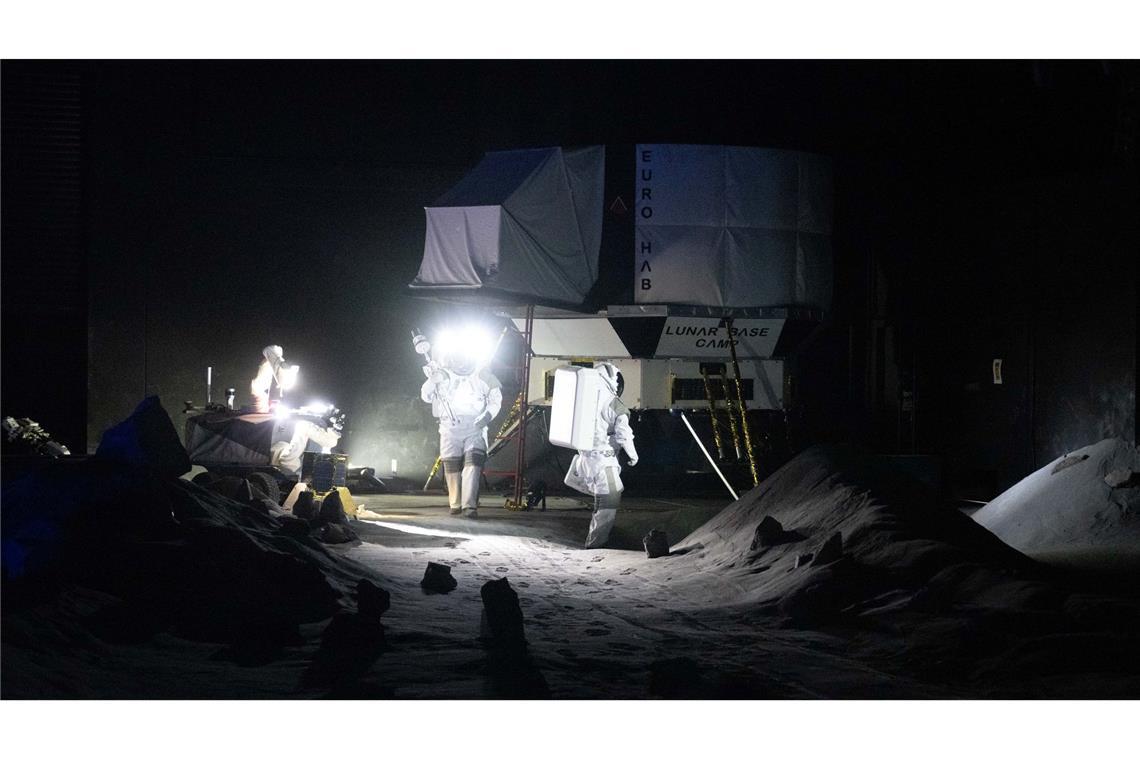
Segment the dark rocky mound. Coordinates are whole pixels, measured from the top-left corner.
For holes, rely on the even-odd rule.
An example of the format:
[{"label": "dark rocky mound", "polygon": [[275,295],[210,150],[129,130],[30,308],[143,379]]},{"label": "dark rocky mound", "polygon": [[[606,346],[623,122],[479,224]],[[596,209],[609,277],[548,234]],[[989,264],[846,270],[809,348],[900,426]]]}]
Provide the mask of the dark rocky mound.
[{"label": "dark rocky mound", "polygon": [[685,539],[677,550],[698,568],[734,576],[743,591],[737,603],[746,614],[800,628],[846,628],[849,642],[861,642],[866,630],[875,632],[862,654],[881,665],[920,679],[954,684],[968,694],[992,696],[1066,695],[1073,696],[1134,696],[1140,692],[1140,638],[1133,621],[1140,618],[1140,597],[1097,586],[1041,565],[1009,547],[975,521],[942,503],[920,483],[882,467],[872,459],[846,449],[817,447],[803,453]]},{"label": "dark rocky mound", "polygon": [[184,480],[166,477],[148,468],[94,459],[59,464],[9,484],[3,491],[4,578],[16,604],[24,591],[45,587],[45,582],[82,585],[151,608],[182,629],[204,638],[231,636],[235,629],[276,621],[298,623],[325,619],[340,609],[360,578],[370,577],[369,571],[330,553],[309,536],[290,532],[287,519],[266,514],[263,509],[228,498]]},{"label": "dark rocky mound", "polygon": [[[61,637],[115,644],[143,644],[160,635],[223,645],[236,662],[264,660],[297,639],[298,627],[355,610],[358,581],[376,577],[370,571],[330,552],[308,530],[293,530],[289,516],[268,514],[261,505],[232,499],[149,466],[98,458],[61,461],[4,485],[2,499],[5,696],[39,696],[34,683],[20,677],[20,646],[37,657],[67,656],[69,649],[55,640]],[[100,690],[85,683],[89,696],[134,696],[132,691]],[[65,683],[45,693],[66,697]],[[178,694],[193,696],[200,693],[188,688]]]},{"label": "dark rocky mound", "polygon": [[[698,557],[698,563],[754,576],[759,568],[772,568],[757,585],[763,596],[779,599],[801,585],[800,580],[826,571],[845,573],[856,570],[873,573],[889,585],[918,588],[951,564],[987,563],[1016,575],[1032,568],[1034,564],[955,509],[944,506],[922,484],[879,465],[873,459],[848,449],[815,447],[801,454],[686,538],[679,548]],[[803,556],[801,573],[788,573]]]},{"label": "dark rocky mound", "polygon": [[1017,483],[975,513],[972,518],[1014,548],[1034,556],[1056,553],[1085,553],[1093,557],[1099,555],[1130,555],[1133,570],[1140,570],[1140,481],[1140,451],[1134,443],[1119,439],[1106,439],[1051,462]]}]

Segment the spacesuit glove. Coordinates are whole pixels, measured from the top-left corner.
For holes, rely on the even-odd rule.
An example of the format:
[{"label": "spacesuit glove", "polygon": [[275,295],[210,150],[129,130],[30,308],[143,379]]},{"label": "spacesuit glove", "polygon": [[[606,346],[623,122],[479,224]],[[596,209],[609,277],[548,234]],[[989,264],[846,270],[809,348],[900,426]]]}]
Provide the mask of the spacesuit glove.
[{"label": "spacesuit glove", "polygon": [[636,466],[639,460],[636,450],[631,447],[633,446],[628,446],[624,449],[628,459],[627,466],[632,467]]},{"label": "spacesuit glove", "polygon": [[[448,378],[446,373],[442,370],[438,369],[430,370],[428,376],[432,383],[438,386],[446,383]],[[425,367],[425,373],[428,368]]]},{"label": "spacesuit glove", "polygon": [[478,428],[487,427],[492,420],[492,416],[489,412],[485,412],[477,419],[475,423],[475,427]]},{"label": "spacesuit glove", "polygon": [[636,466],[639,460],[638,457],[635,456],[630,458],[627,463],[627,466],[632,467]]}]

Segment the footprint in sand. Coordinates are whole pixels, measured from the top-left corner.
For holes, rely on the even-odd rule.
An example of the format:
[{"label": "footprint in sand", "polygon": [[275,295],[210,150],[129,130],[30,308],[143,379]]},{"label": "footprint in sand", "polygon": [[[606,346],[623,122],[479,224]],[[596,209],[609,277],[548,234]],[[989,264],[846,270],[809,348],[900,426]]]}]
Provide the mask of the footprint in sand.
[{"label": "footprint in sand", "polygon": [[634,568],[627,568],[620,573],[620,575],[628,575],[636,573],[636,569]]},{"label": "footprint in sand", "polygon": [[611,578],[604,581],[604,585],[611,586],[617,585],[621,585],[619,581],[616,580]]},{"label": "footprint in sand", "polygon": [[460,558],[462,559],[457,560],[458,563],[463,564],[471,564],[470,560]]},{"label": "footprint in sand", "polygon": [[610,635],[611,631],[607,628],[598,626],[585,629],[584,632],[586,635],[594,637]]},{"label": "footprint in sand", "polygon": [[577,658],[578,654],[574,650],[567,648],[561,648],[556,650],[557,653],[565,657],[573,659]]},{"label": "footprint in sand", "polygon": [[495,568],[495,572],[501,573],[505,573],[504,574],[509,572],[509,568],[504,566],[500,566]]},{"label": "footprint in sand", "polygon": [[447,548],[453,549],[457,547],[457,542],[453,541],[448,541],[443,544]]},{"label": "footprint in sand", "polygon": [[483,551],[478,554],[478,556],[489,556],[492,554],[488,551]]},{"label": "footprint in sand", "polygon": [[516,584],[516,585],[520,587],[525,588],[529,587],[530,584],[527,582],[521,581]]},{"label": "footprint in sand", "polygon": [[590,561],[593,562],[599,562],[605,559],[603,555],[597,555],[599,556],[592,557]]}]

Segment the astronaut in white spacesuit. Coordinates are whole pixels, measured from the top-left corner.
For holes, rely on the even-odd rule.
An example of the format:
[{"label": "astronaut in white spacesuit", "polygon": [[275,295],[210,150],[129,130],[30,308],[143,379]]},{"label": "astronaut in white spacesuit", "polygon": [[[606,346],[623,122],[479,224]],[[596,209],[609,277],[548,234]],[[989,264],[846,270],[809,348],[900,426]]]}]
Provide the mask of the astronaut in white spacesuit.
[{"label": "astronaut in white spacesuit", "polygon": [[304,453],[312,443],[327,453],[340,442],[340,431],[295,415],[294,411],[278,405],[280,398],[273,400],[272,396],[275,385],[279,398],[282,391],[290,389],[297,382],[298,366],[285,363],[282,346],[270,345],[263,348],[261,361],[255,376],[251,381],[252,411],[262,414],[277,411],[271,436],[270,457],[269,463],[292,473],[300,472]]},{"label": "astronaut in white spacesuit", "polygon": [[282,346],[276,345],[265,346],[262,352],[262,360],[259,365],[256,375],[251,381],[250,387],[253,410],[259,413],[268,413],[271,409],[271,391],[275,383],[279,389],[289,380],[283,375],[289,371],[284,361]]},{"label": "astronaut in white spacesuit", "polygon": [[439,419],[440,455],[449,497],[449,513],[476,518],[482,471],[487,457],[487,427],[501,409],[502,394],[500,381],[484,366],[480,366],[479,347],[462,343],[453,347],[436,362],[430,363],[423,368],[428,378],[421,388],[421,398],[432,405],[432,414]]},{"label": "astronaut in white spacesuit", "polygon": [[629,424],[628,410],[619,397],[624,384],[618,369],[607,361],[594,364],[612,397],[599,404],[593,439],[593,447],[588,450],[579,450],[573,459],[564,481],[568,486],[594,497],[594,510],[584,547],[590,549],[604,546],[611,532],[624,488],[620,476],[621,468],[616,455],[619,448],[625,451],[630,468],[637,464],[638,456],[634,443],[634,435]]}]

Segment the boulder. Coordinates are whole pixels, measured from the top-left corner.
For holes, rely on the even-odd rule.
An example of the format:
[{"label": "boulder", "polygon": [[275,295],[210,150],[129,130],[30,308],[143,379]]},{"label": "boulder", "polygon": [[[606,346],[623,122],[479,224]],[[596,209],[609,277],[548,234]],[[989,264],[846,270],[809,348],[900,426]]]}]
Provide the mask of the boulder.
[{"label": "boulder", "polygon": [[315,502],[313,492],[308,490],[301,491],[292,509],[292,514],[296,517],[303,520],[310,521],[316,519],[318,515],[318,508]]},{"label": "boulder", "polygon": [[356,597],[359,614],[364,617],[377,619],[390,608],[390,593],[366,579],[360,579],[357,584],[356,591]]},{"label": "boulder", "polygon": [[105,459],[144,466],[161,473],[177,477],[191,470],[191,463],[168,414],[162,406],[158,396],[149,396],[143,400],[127,419],[104,432],[95,456]]},{"label": "boulder", "polygon": [[818,549],[812,562],[813,566],[829,564],[839,559],[843,556],[843,549],[842,536],[840,532],[836,532]]},{"label": "boulder", "polygon": [[648,558],[652,559],[668,555],[670,551],[670,547],[667,535],[664,531],[657,529],[652,529],[643,539],[643,544]]},{"label": "boulder", "polygon": [[451,567],[433,562],[429,562],[420,585],[427,593],[447,593],[457,588],[457,582],[451,574]]},{"label": "boulder", "polygon": [[523,616],[516,591],[510,585],[506,577],[486,582],[482,587],[480,592],[484,607],[483,620],[486,637],[491,646],[502,649],[515,650],[525,650],[526,644]]},{"label": "boulder", "polygon": [[784,532],[783,525],[770,515],[766,515],[755,529],[753,542],[751,548],[754,550],[759,548],[773,546],[779,544]]},{"label": "boulder", "polygon": [[319,509],[319,519],[323,522],[332,525],[339,525],[348,526],[348,520],[340,494],[338,490],[331,490],[322,500]]},{"label": "boulder", "polygon": [[804,536],[796,531],[785,530],[779,521],[767,514],[756,527],[750,548],[753,552],[763,549],[783,544],[792,543],[803,540]]},{"label": "boulder", "polygon": [[1107,485],[1111,488],[1117,488],[1132,487],[1137,485],[1137,474],[1128,468],[1119,468],[1111,471],[1105,475],[1104,480]]}]

